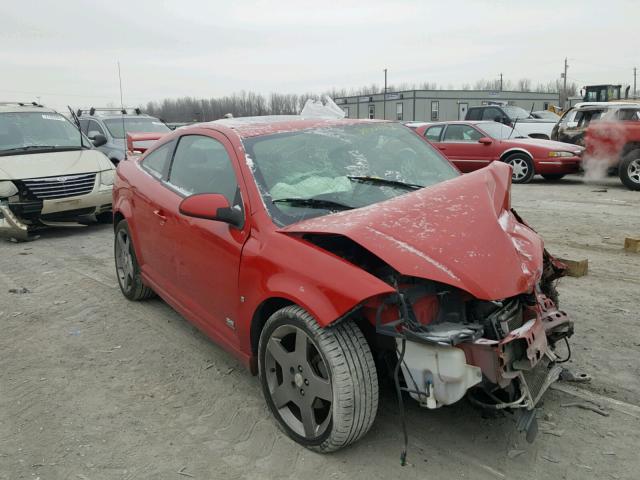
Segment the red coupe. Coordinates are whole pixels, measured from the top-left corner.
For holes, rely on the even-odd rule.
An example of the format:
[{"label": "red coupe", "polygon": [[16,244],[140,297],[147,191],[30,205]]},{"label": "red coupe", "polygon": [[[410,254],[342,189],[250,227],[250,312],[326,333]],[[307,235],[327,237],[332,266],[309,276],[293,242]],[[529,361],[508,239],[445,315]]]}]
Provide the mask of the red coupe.
[{"label": "red coupe", "polygon": [[547,140],[530,138],[520,134],[517,129],[497,122],[487,121],[456,121],[424,124],[414,129],[418,134],[423,136],[432,143],[463,172],[470,172],[483,167],[494,161],[502,161],[512,166],[512,182],[517,183],[529,183],[536,173],[548,180],[558,180],[567,174],[579,172],[583,148],[575,145]]},{"label": "red coupe", "polygon": [[113,195],[116,273],[123,295],[130,300],[141,300],[157,294],[259,376],[266,403],[285,432],[302,445],[323,452],[337,450],[361,438],[373,424],[378,404],[378,377],[387,373],[393,379],[401,401],[403,390],[428,409],[453,404],[468,393],[476,404],[497,411],[508,406],[521,414],[521,427],[535,434],[535,406],[560,371],[556,346],[573,334],[572,322],[557,306],[556,280],[565,269],[544,250],[542,239],[510,209],[510,168],[500,162],[464,177],[426,141],[398,123],[357,120],[304,119],[295,116],[228,119],[179,129],[156,142],[145,154],[119,163]]}]

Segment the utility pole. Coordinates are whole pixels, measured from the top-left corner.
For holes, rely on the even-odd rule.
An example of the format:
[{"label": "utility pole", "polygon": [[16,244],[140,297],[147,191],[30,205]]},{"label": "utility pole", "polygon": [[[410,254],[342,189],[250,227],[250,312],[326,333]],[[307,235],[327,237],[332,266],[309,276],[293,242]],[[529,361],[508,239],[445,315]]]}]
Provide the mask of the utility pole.
[{"label": "utility pole", "polygon": [[637,76],[637,67],[634,67],[634,78],[633,95],[635,100],[637,97],[637,91],[636,87],[637,83],[636,84]]},{"label": "utility pole", "polygon": [[503,75],[504,74],[500,73],[500,92],[502,92],[503,88]]},{"label": "utility pole", "polygon": [[564,110],[567,99],[567,73],[568,65],[567,60],[568,60],[565,56],[564,67],[564,73],[562,74],[563,82],[563,95],[561,105],[562,109]]},{"label": "utility pole", "polygon": [[384,72],[384,88],[383,107],[383,119],[387,120],[386,119],[386,106],[387,86],[387,70],[385,67]]}]

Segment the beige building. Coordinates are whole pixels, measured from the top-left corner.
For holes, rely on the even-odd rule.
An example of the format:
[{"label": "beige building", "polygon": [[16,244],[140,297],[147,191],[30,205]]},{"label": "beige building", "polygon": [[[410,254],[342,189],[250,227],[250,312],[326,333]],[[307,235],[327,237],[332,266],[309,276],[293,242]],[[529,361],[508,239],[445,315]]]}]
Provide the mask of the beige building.
[{"label": "beige building", "polygon": [[338,97],[333,100],[345,111],[347,118],[369,118],[406,121],[440,121],[463,120],[469,107],[491,104],[506,104],[519,106],[527,110],[545,110],[551,105],[559,105],[559,95],[547,93],[506,91],[450,90],[411,90],[399,92],[388,92],[385,97],[382,93],[362,96]]}]

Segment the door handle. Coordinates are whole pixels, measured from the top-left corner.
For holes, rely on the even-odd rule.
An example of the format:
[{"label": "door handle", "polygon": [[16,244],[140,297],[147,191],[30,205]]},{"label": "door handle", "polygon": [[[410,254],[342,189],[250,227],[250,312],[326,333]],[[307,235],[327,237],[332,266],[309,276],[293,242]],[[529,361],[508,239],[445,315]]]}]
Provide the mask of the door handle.
[{"label": "door handle", "polygon": [[166,222],[167,218],[163,213],[161,210],[154,210],[154,215],[156,215],[162,222]]}]

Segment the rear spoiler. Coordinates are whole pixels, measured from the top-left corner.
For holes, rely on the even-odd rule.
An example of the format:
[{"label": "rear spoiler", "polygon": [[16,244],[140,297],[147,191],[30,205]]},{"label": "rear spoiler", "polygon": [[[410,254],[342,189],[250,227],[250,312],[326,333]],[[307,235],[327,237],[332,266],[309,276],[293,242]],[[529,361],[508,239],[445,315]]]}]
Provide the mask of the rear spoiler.
[{"label": "rear spoiler", "polygon": [[144,153],[149,147],[136,146],[134,142],[153,141],[158,140],[167,135],[167,133],[154,132],[150,133],[126,133],[126,139],[127,151],[131,152],[135,152]]}]

